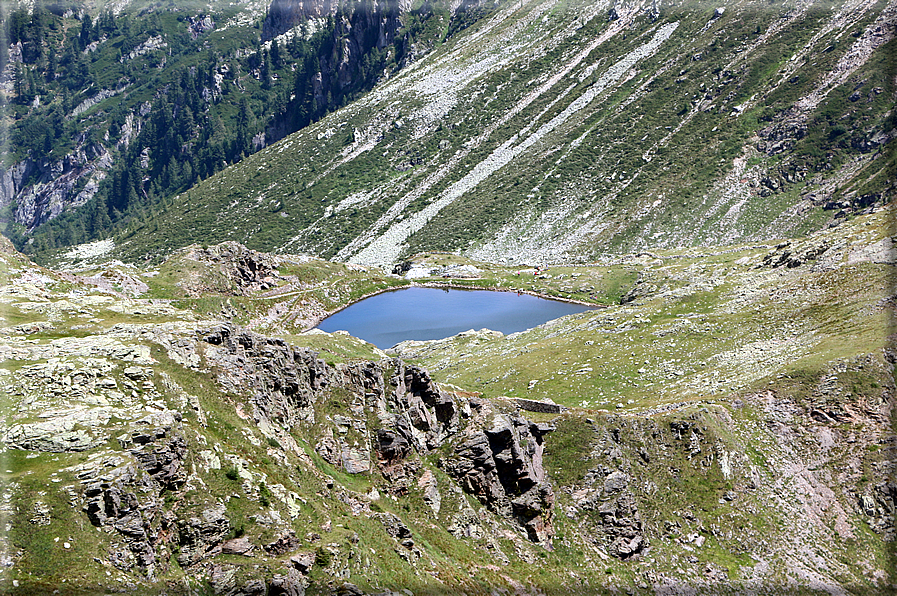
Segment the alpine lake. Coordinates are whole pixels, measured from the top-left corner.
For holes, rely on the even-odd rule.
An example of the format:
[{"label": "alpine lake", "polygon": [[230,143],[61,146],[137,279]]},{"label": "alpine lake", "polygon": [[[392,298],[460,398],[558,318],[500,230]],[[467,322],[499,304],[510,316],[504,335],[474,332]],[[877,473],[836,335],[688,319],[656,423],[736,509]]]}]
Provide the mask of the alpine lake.
[{"label": "alpine lake", "polygon": [[323,320],[317,328],[327,332],[343,330],[384,350],[406,340],[430,340],[446,338],[468,330],[486,328],[508,334],[526,330],[560,317],[593,309],[584,305],[542,298],[523,293],[481,290],[412,287],[378,294],[355,303]]}]

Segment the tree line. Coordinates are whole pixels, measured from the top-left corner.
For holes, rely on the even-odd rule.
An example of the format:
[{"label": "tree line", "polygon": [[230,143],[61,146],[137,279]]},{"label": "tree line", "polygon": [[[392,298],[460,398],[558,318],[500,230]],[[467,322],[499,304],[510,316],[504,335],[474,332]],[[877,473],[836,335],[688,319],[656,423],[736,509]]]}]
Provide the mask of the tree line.
[{"label": "tree line", "polygon": [[[379,31],[372,27],[358,35],[364,14],[341,9],[329,17],[323,27],[309,37],[297,35],[285,43],[262,44],[255,30],[249,32],[255,39],[224,41],[190,38],[183,15],[153,12],[142,15],[114,15],[106,10],[94,19],[85,13],[62,17],[72,7],[37,2],[32,12],[17,8],[3,23],[9,47],[21,47],[21,60],[16,63],[14,104],[16,120],[10,131],[12,158],[37,161],[58,159],[90,144],[113,155],[113,164],[92,200],[40,225],[30,234],[12,220],[12,206],[0,212],[0,229],[23,251],[38,258],[57,248],[106,237],[166,206],[174,196],[262,147],[252,139],[266,130],[282,135],[299,130],[369,90],[384,74],[398,68],[416,40],[437,30],[428,22],[434,14],[427,6],[404,17],[406,22],[387,47],[377,47]],[[101,86],[108,88],[111,83],[126,87],[125,93],[101,105],[111,107],[75,117],[72,110]],[[335,66],[353,28],[362,58],[353,64],[348,84],[337,84]],[[128,54],[152,35],[162,35],[168,48],[129,60]],[[72,26],[71,18],[79,18],[81,26]],[[151,98],[143,100],[152,87],[156,89]],[[322,92],[315,93],[316,79]]]}]

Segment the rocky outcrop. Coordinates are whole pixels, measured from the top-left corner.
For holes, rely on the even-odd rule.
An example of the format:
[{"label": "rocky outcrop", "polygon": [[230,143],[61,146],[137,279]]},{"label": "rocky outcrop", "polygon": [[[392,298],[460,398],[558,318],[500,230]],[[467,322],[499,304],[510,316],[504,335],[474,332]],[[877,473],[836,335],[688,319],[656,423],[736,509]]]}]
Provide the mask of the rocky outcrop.
[{"label": "rocky outcrop", "polygon": [[[186,258],[197,262],[210,264],[219,270],[229,282],[229,290],[238,295],[247,295],[253,292],[266,290],[273,286],[281,260],[273,255],[252,250],[236,242],[228,241],[206,248],[194,246],[187,249],[184,254]],[[191,295],[201,295],[209,291],[199,280],[187,280],[183,287]]]},{"label": "rocky outcrop", "polygon": [[[331,416],[332,427],[321,436],[314,449],[326,460],[350,473],[366,473],[372,465],[367,445],[373,444],[378,466],[394,494],[407,494],[421,466],[410,458],[415,454],[424,455],[449,442],[457,442],[453,456],[442,463],[446,471],[493,512],[515,520],[525,529],[531,540],[548,545],[552,534],[551,511],[554,495],[542,466],[543,437],[553,429],[549,425],[531,423],[520,416],[497,413],[487,401],[475,401],[477,412],[475,417],[468,401],[440,388],[425,370],[395,360],[386,364],[360,363],[329,366],[308,350],[291,347],[281,340],[269,338],[228,326],[221,326],[202,334],[207,360],[216,366],[219,381],[228,391],[251,391],[254,414],[257,424],[288,427],[316,420],[314,405],[319,395],[338,390],[365,396],[359,407],[374,407],[381,425],[368,437],[368,426],[363,416]],[[432,474],[417,481],[429,506],[438,512],[442,500]],[[395,372],[386,381],[385,364]]]},{"label": "rocky outcrop", "polygon": [[659,291],[659,287],[645,274],[639,271],[635,284],[620,298],[620,304],[625,305],[646,298],[655,294]]},{"label": "rocky outcrop", "polygon": [[288,553],[296,549],[300,543],[294,532],[292,530],[279,537],[274,541],[263,546],[263,548],[267,553],[278,556]]},{"label": "rocky outcrop", "polygon": [[306,21],[311,18],[325,18],[334,13],[340,3],[330,0],[273,0],[269,6],[263,26],[262,38],[266,40],[271,39]]},{"label": "rocky outcrop", "polygon": [[307,582],[298,571],[294,569],[290,569],[285,575],[275,575],[268,584],[267,596],[304,596]]},{"label": "rocky outcrop", "polygon": [[450,457],[440,461],[441,467],[465,489],[493,512],[517,520],[532,541],[549,546],[553,532],[552,523],[553,489],[546,479],[542,463],[543,437],[553,429],[550,425],[532,423],[521,417],[496,412],[483,404],[478,417],[466,431]]},{"label": "rocky outcrop", "polygon": [[96,412],[82,410],[66,416],[61,416],[53,420],[27,424],[19,424],[11,426],[3,436],[3,442],[10,447],[17,449],[50,452],[78,452],[87,450],[98,446],[105,442],[105,437],[97,436],[86,429],[77,427],[83,422],[88,421],[95,424],[105,422],[106,417],[96,418],[92,415]]},{"label": "rocky outcrop", "polygon": [[223,541],[230,531],[230,526],[224,504],[213,504],[202,510],[200,515],[179,519],[177,523],[179,552],[176,558],[180,566],[186,567],[198,562],[213,550],[217,545]]},{"label": "rocky outcrop", "polygon": [[791,242],[785,242],[777,245],[775,251],[768,254],[763,258],[762,266],[773,268],[783,267],[792,268],[801,266],[817,259],[831,247],[830,241],[822,240],[821,241],[811,242],[805,241],[793,246]]},{"label": "rocky outcrop", "polygon": [[469,409],[458,403],[453,395],[441,389],[431,380],[427,371],[418,367],[407,366],[396,360],[397,371],[390,381],[390,385],[396,388],[387,395],[387,405],[395,414],[387,419],[395,425],[395,430],[420,453],[425,453],[438,447],[445,439],[459,432],[461,416],[469,416]]},{"label": "rocky outcrop", "polygon": [[411,531],[405,523],[396,515],[389,513],[383,513],[378,515],[385,529],[387,534],[395,540],[397,544],[395,548],[397,554],[406,561],[415,561],[421,558],[422,554],[420,550],[416,547]]},{"label": "rocky outcrop", "polygon": [[334,371],[309,350],[291,347],[282,339],[270,338],[228,326],[221,326],[202,335],[203,342],[214,348],[206,349],[207,359],[218,368],[218,380],[224,388],[240,393],[248,388],[253,392],[254,415],[257,421],[265,421],[290,427],[301,421],[313,421],[315,416],[313,404],[316,393],[330,386],[334,379]]},{"label": "rocky outcrop", "polygon": [[112,528],[122,541],[122,548],[112,552],[111,559],[114,565],[124,570],[136,568],[151,580],[168,566],[165,556],[160,556],[181,526],[186,529],[180,535],[188,545],[200,542],[193,540],[186,524],[170,511],[166,511],[161,496],[164,490],[174,491],[182,487],[188,477],[183,464],[187,455],[186,443],[177,426],[168,425],[146,430],[139,430],[118,439],[131,458],[131,464],[120,458],[107,463],[120,465],[99,478],[90,468],[81,473],[83,487],[83,510],[92,524],[99,528]]},{"label": "rocky outcrop", "polygon": [[106,172],[112,165],[112,156],[106,148],[97,143],[82,143],[78,149],[60,160],[45,159],[38,161],[27,159],[13,165],[8,170],[0,169],[0,208],[16,202],[15,220],[30,231],[45,222],[57,216],[71,206],[81,205],[93,197],[99,188],[99,184],[106,176]]},{"label": "rocky outcrop", "polygon": [[619,470],[610,470],[599,468],[589,472],[585,479],[586,487],[573,491],[572,500],[575,506],[582,510],[597,512],[599,521],[595,525],[591,538],[593,542],[601,544],[610,555],[622,559],[627,559],[642,552],[648,544],[643,529],[636,498],[629,488],[632,480],[627,474]]},{"label": "rocky outcrop", "polygon": [[895,521],[897,514],[897,483],[892,479],[880,481],[859,497],[858,502],[859,508],[867,520],[871,529],[877,533],[881,534],[886,541],[893,542],[897,537],[897,530],[895,530]]}]

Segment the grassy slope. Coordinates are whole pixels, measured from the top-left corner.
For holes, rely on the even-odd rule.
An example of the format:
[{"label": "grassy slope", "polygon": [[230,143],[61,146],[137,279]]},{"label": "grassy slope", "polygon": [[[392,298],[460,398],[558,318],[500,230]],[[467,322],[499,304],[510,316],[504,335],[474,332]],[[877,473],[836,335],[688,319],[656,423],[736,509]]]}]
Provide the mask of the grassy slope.
[{"label": "grassy slope", "polygon": [[[817,561],[817,572],[855,590],[876,590],[876,575],[889,569],[887,545],[856,512],[851,496],[872,490],[887,459],[886,426],[862,417],[893,385],[891,365],[881,359],[894,313],[884,300],[892,291],[892,265],[844,261],[859,250],[892,235],[890,208],[805,240],[806,247],[826,241],[834,247],[816,261],[792,269],[756,267],[773,248],[665,252],[579,267],[549,269],[544,278],[517,277],[511,268],[479,262],[485,279],[456,282],[577,296],[581,285],[607,307],[509,337],[452,339],[414,348],[436,378],[493,396],[549,397],[575,408],[554,422],[558,430],[548,438],[545,464],[558,489],[555,550],[546,551],[509,539],[506,527],[492,538],[459,540],[445,530],[466,500],[450,490],[451,482],[434,466],[440,452],[423,459],[438,477],[445,505],[435,518],[415,488],[407,496],[368,503],[371,512],[390,511],[403,518],[425,556],[416,566],[403,561],[377,518],[352,514],[346,496],[362,501],[372,487],[386,495],[390,487],[378,474],[351,476],[326,463],[312,451],[316,440],[331,430],[326,416],[349,414],[354,397],[337,390],[317,404],[318,422],[289,432],[300,451],[285,448],[286,434],[273,441],[238,414],[250,410],[246,395],[222,393],[210,372],[182,367],[163,347],[144,337],[156,362],[154,384],[163,404],[184,411],[191,460],[201,480],[166,498],[167,506],[184,514],[217,497],[240,494],[226,506],[232,528],[259,545],[275,538],[271,527],[253,521],[272,507],[287,517],[289,508],[270,491],[280,484],[304,499],[291,523],[306,550],[337,544],[338,556],[322,551],[310,577],[320,586],[345,569],[363,589],[407,587],[416,593],[441,593],[447,589],[478,593],[517,581],[555,595],[586,587],[682,582],[713,592],[729,581],[773,588],[799,579],[792,560]],[[180,311],[156,302],[121,303],[110,295],[4,254],[4,273],[13,291],[4,293],[4,349],[47,344],[70,337],[121,337],[128,324],[149,327],[182,320],[185,331],[210,325],[211,302],[228,303],[238,321],[248,322],[267,309],[263,291],[235,289],[219,270],[182,254],[154,269],[145,296],[155,300],[175,299]],[[78,494],[77,465],[92,467],[121,452],[115,439],[107,445],[79,454],[40,454],[4,450],[0,467],[12,501],[2,512],[12,529],[4,542],[20,554],[3,580],[18,579],[24,591],[69,584],[72,591],[120,584],[148,592],[154,588],[136,573],[119,571],[97,556],[116,544],[115,534],[97,533],[70,502]],[[573,490],[589,487],[588,470],[620,470],[639,481],[631,486],[652,551],[637,562],[605,559],[600,515],[575,509]],[[376,272],[313,260],[280,266],[278,284],[301,283],[330,307],[372,290],[385,280]],[[379,357],[373,348],[346,336],[297,334],[295,329],[284,336],[293,344],[311,346],[330,362]],[[220,555],[215,561],[245,579],[283,572],[284,560],[259,554],[253,558]],[[784,411],[854,412],[846,421],[823,423],[795,415],[786,423],[804,431],[779,435]],[[8,422],[25,420],[21,392],[4,390],[3,414]],[[199,588],[202,580],[171,564],[158,579]],[[613,305],[639,275],[649,290],[628,306]],[[3,364],[5,387],[29,361],[9,357]],[[839,395],[821,402],[819,388],[835,371]],[[467,261],[456,256],[436,254],[417,259],[437,266]],[[197,454],[215,444],[221,468],[209,468]],[[183,392],[198,398],[207,426],[183,402]],[[825,452],[818,447],[826,432],[847,438]],[[696,428],[696,440],[674,433],[672,423]],[[49,507],[49,524],[33,523],[39,504]],[[15,332],[9,326],[44,322],[53,327]],[[29,269],[48,278],[26,285],[20,277]],[[845,462],[858,462],[856,471],[836,481]],[[828,513],[811,510],[815,499],[828,499]],[[228,472],[237,465],[251,474],[246,482]],[[511,562],[496,567],[495,548],[507,554]],[[113,376],[122,387],[121,364],[113,358]],[[187,297],[189,288],[206,288],[201,300]],[[825,544],[825,549],[808,554],[800,544]],[[735,474],[727,475],[719,462],[725,453]],[[323,289],[344,288],[326,303]],[[275,319],[269,329],[289,330],[287,323]],[[323,487],[326,475],[337,481],[333,491]],[[841,511],[853,534],[844,538]],[[488,517],[493,528],[504,528],[502,520]],[[664,404],[688,402],[664,413]],[[367,427],[376,428],[376,416],[370,412]],[[111,437],[123,421],[111,420]],[[730,490],[738,495],[732,503],[723,498]],[[695,536],[704,536],[705,545],[694,547]],[[141,388],[139,400],[152,398]]]},{"label": "grassy slope", "polygon": [[[552,399],[565,405],[595,408],[644,407],[687,399],[713,399],[761,386],[795,370],[823,370],[832,360],[849,359],[887,347],[892,314],[885,308],[873,306],[892,289],[892,266],[867,262],[838,267],[758,268],[764,256],[775,249],[751,246],[704,253],[694,251],[664,252],[615,265],[582,267],[579,279],[611,279],[620,270],[638,271],[647,295],[630,304],[614,306],[553,321],[532,330],[502,338],[460,337],[401,348],[398,352],[427,366],[439,379],[495,395]],[[889,235],[890,209],[862,219],[870,225],[853,224],[811,237],[816,241],[857,245]],[[846,260],[850,251],[842,246],[835,264]],[[547,275],[562,273],[564,269],[550,268]],[[562,281],[576,288],[584,282]]]},{"label": "grassy slope", "polygon": [[[673,36],[570,119],[444,209],[408,241],[407,254],[430,249],[465,251],[492,260],[513,254],[594,256],[603,250],[629,250],[643,246],[677,246],[792,235],[814,229],[830,218],[820,203],[886,190],[888,174],[879,173],[886,159],[855,144],[887,128],[892,85],[885,59],[893,42],[882,46],[844,84],[836,85],[807,117],[807,134],[786,151],[770,156],[758,151],[761,131],[781,121],[789,104],[810,93],[856,42],[852,34],[868,28],[886,4],[880,1],[837,21],[827,7],[813,6],[806,11],[783,11],[749,2],[733,2],[718,19],[703,3],[663,9],[657,22],[640,13],[631,20],[607,21],[605,13],[572,1],[543,14],[535,1],[476,24],[381,86],[373,94],[181,195],[170,208],[119,239],[121,254],[129,258],[158,256],[197,239],[233,239],[262,250],[308,251],[328,258],[365,233],[382,234],[388,227],[371,225],[397,201],[408,200],[403,217],[421,210],[517,133],[524,132],[512,146],[560,113],[628,53],[647,43],[663,23],[680,23]],[[526,103],[522,98],[568,65],[570,73]],[[600,35],[618,30],[574,65],[575,55]],[[777,180],[778,191],[763,197],[763,179]],[[859,82],[868,102],[847,100]],[[363,242],[339,256],[346,259],[363,247]],[[789,67],[789,81],[772,86]],[[390,214],[386,226],[400,220]]]}]

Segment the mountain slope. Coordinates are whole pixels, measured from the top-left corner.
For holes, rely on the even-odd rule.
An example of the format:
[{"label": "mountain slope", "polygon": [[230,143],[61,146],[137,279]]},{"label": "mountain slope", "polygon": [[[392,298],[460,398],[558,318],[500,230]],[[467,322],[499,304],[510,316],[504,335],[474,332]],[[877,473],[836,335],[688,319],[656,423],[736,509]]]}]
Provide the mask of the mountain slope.
[{"label": "mountain slope", "polygon": [[[373,93],[185,193],[143,227],[116,239],[127,258],[154,257],[197,239],[233,239],[259,249],[301,251],[358,263],[384,264],[421,250],[450,250],[485,259],[588,259],[607,251],[766,239],[802,233],[889,199],[893,193],[894,86],[892,72],[895,2],[805,2],[800,4],[735,1],[711,5],[699,2],[578,3],[535,0],[510,4],[449,39],[434,52],[379,86]],[[161,225],[168,232],[163,239],[154,234]]]},{"label": "mountain slope", "polygon": [[109,237],[142,218],[174,195],[282,137],[309,124],[361,94],[438,43],[455,26],[468,21],[477,4],[456,6],[454,12],[441,3],[401,7],[389,2],[328,3],[184,2],[164,4],[138,1],[102,6],[81,2],[63,5],[52,0],[9,6],[10,19],[0,19],[0,106],[0,231],[12,239],[19,249],[41,260],[56,248]]}]

